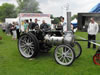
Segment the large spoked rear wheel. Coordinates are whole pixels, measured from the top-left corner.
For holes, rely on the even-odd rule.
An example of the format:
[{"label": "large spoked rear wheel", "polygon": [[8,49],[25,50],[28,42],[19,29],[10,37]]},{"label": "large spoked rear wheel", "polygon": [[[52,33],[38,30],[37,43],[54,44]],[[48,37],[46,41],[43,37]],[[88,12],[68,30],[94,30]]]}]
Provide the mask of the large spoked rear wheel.
[{"label": "large spoked rear wheel", "polygon": [[72,48],[68,45],[60,45],[56,47],[54,55],[55,57],[56,62],[61,65],[68,66],[69,66],[74,62],[75,58],[75,54],[73,48]]},{"label": "large spoked rear wheel", "polygon": [[34,34],[30,33],[24,33],[26,34],[22,34],[19,39],[18,41],[18,45],[19,51],[22,56],[26,58],[30,58],[34,57],[38,54],[39,50],[39,46],[38,41]]},{"label": "large spoked rear wheel", "polygon": [[74,44],[73,48],[75,52],[75,57],[78,58],[79,58],[82,52],[82,49],[79,43],[78,42],[74,42]]}]

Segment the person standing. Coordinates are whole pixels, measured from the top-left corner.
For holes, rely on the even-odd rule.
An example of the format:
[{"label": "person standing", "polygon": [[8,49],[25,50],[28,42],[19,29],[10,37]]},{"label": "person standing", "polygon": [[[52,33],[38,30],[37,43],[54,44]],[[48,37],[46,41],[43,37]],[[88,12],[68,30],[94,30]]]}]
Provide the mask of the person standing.
[{"label": "person standing", "polygon": [[40,24],[40,29],[44,30],[48,30],[49,28],[48,24],[44,21],[46,20],[43,20],[41,26]]},{"label": "person standing", "polygon": [[11,30],[12,24],[9,24],[9,29],[11,36],[13,35],[12,28]]},{"label": "person standing", "polygon": [[73,32],[74,28],[74,27],[72,23],[71,24],[71,29]]},{"label": "person standing", "polygon": [[5,32],[6,30],[6,28],[4,24],[2,26],[2,31]]},{"label": "person standing", "polygon": [[14,21],[11,27],[12,33],[13,33],[12,40],[16,40],[16,23]]},{"label": "person standing", "polygon": [[30,21],[28,28],[30,32],[31,30],[32,32],[32,27],[33,23],[31,18]]},{"label": "person standing", "polygon": [[24,31],[27,32],[28,32],[28,28],[29,24],[28,20],[25,20],[24,23]]},{"label": "person standing", "polygon": [[16,21],[16,29],[17,35],[17,39],[19,39],[20,35],[19,29],[19,25]]},{"label": "person standing", "polygon": [[[88,30],[88,41],[89,39],[88,43],[88,47],[86,48],[90,48],[91,44],[89,41],[93,40],[94,43],[97,41],[95,41],[96,39],[96,34],[97,34],[99,30],[98,23],[95,22],[94,18],[91,18],[90,21],[88,28],[87,32]],[[93,48],[96,49],[96,45],[95,44],[93,44]]]},{"label": "person standing", "polygon": [[[10,27],[11,29],[12,24],[10,23],[8,24],[7,22],[6,28],[6,32],[9,37],[10,35],[11,31]],[[12,34],[11,33],[11,35],[12,35]]]},{"label": "person standing", "polygon": [[64,17],[61,17],[61,24],[63,27],[63,31],[64,33],[67,32],[67,24],[68,23],[64,22]]},{"label": "person standing", "polygon": [[32,24],[31,29],[33,30],[34,29],[38,29],[39,28],[39,24],[37,23],[38,19],[35,19],[35,22]]}]

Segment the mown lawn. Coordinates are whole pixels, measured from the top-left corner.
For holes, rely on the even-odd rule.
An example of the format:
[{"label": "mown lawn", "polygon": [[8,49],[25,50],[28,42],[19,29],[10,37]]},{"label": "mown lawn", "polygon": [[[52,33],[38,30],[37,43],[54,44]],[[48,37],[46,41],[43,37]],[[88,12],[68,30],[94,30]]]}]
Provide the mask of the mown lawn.
[{"label": "mown lawn", "polygon": [[[92,49],[87,49],[87,42],[80,42],[81,46],[82,46],[83,50],[82,54],[79,59],[76,59],[74,63],[70,66],[69,67],[65,66],[62,66],[56,63],[54,59],[53,52],[54,52],[54,48],[52,48],[52,49],[49,53],[45,53],[39,54],[37,58],[33,59],[32,61],[27,59],[23,58],[20,54],[17,47],[17,41],[12,41],[11,36],[7,36],[6,34],[2,33],[1,29],[0,31],[0,36],[4,37],[3,38],[2,42],[1,40],[0,43],[0,75],[99,75],[100,73],[100,66],[98,66],[93,63],[93,59],[92,58],[96,51],[91,48]],[[78,32],[75,34],[86,38],[87,38],[87,33],[83,32]],[[99,39],[99,36],[100,34],[98,34],[97,39]]]}]

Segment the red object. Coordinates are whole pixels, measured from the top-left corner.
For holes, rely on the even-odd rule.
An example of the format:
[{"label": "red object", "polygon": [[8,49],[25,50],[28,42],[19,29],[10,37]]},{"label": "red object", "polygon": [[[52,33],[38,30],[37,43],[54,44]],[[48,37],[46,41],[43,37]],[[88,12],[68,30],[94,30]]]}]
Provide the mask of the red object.
[{"label": "red object", "polygon": [[94,64],[99,65],[100,65],[100,54],[95,54],[97,55],[93,56],[93,60]]}]

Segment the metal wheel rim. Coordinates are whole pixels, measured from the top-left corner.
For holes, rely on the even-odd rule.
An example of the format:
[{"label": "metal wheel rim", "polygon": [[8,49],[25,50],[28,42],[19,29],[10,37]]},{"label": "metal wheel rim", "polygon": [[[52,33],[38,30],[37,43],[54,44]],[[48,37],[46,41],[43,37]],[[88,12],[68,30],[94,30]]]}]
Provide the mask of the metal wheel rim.
[{"label": "metal wheel rim", "polygon": [[20,52],[24,57],[28,58],[32,57],[34,53],[34,47],[35,49],[34,44],[34,43],[31,37],[27,35],[23,35],[19,40],[19,50]]},{"label": "metal wheel rim", "polygon": [[[73,62],[74,58],[74,54],[72,50],[69,46],[61,45],[57,47],[55,51],[55,58],[59,64],[64,65],[69,65]],[[59,49],[62,47],[62,50]],[[61,54],[60,52],[61,50]]]}]

